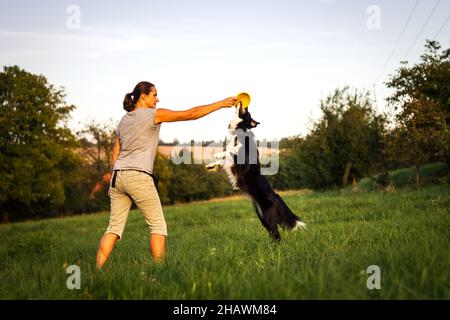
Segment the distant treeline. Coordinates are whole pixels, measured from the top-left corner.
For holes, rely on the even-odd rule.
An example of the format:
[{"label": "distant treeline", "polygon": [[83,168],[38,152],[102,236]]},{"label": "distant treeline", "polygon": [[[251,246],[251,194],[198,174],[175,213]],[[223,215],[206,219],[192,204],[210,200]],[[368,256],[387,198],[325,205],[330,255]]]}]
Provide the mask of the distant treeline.
[{"label": "distant treeline", "polygon": [[[320,102],[322,117],[315,122],[307,135],[287,138],[280,140],[280,163],[278,175],[268,177],[276,189],[313,188],[317,189],[343,187],[359,181],[365,177],[376,175],[380,188],[389,187],[389,171],[404,167],[415,167],[414,185],[421,185],[420,167],[429,162],[445,162],[450,169],[450,49],[443,50],[438,42],[428,41],[420,61],[411,66],[404,62],[386,84],[393,92],[387,100],[389,112],[377,113],[373,95],[368,91],[346,87],[337,89]],[[68,129],[67,120],[75,106],[66,104],[64,90],[51,85],[44,76],[31,74],[17,66],[5,67],[0,74],[0,206],[3,222],[71,214],[77,214],[109,210],[108,179],[105,173],[110,172],[112,147],[115,136],[115,125],[109,124],[88,123],[81,131],[75,133]],[[210,173],[201,164],[177,165],[158,154],[155,163],[155,173],[158,177],[158,190],[163,205],[229,195],[233,192],[223,172]],[[176,138],[171,144],[160,141],[160,145],[174,146],[180,144]],[[207,146],[213,141],[202,143]]]}]

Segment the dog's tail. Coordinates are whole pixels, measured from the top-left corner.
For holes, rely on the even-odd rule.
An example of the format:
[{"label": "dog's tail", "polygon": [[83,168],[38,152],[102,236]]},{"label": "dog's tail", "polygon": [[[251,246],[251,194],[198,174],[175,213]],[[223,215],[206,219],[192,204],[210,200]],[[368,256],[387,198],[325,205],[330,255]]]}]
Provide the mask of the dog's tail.
[{"label": "dog's tail", "polygon": [[294,231],[298,229],[306,229],[306,223],[300,220],[297,220],[295,226],[290,230]]},{"label": "dog's tail", "polygon": [[294,214],[284,201],[276,192],[274,196],[278,205],[278,212],[280,216],[280,224],[283,229],[287,229],[293,231],[299,229],[306,229],[306,223],[301,220],[298,216]]}]

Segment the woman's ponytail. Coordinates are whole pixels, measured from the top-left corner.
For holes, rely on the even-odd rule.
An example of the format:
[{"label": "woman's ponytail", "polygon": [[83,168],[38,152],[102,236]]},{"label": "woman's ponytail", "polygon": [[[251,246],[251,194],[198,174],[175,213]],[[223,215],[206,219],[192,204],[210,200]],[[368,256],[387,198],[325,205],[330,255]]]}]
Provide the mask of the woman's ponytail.
[{"label": "woman's ponytail", "polygon": [[149,94],[151,90],[151,88],[155,86],[150,82],[142,81],[137,84],[132,92],[125,95],[123,103],[123,108],[128,112],[133,111],[136,106],[136,104],[139,100],[140,97],[142,93]]},{"label": "woman's ponytail", "polygon": [[127,95],[126,93],[123,103],[123,108],[128,112],[132,111],[134,109],[135,105],[133,102],[133,93],[128,93]]}]

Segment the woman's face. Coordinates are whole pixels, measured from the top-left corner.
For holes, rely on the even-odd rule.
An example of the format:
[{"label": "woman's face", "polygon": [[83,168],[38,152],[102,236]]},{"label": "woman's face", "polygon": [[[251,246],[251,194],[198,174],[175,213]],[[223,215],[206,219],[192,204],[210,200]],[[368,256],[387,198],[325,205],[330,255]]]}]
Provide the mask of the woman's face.
[{"label": "woman's face", "polygon": [[151,90],[148,95],[143,93],[140,98],[146,107],[151,108],[155,108],[157,103],[159,102],[159,100],[157,96],[157,91],[155,87],[152,87]]}]

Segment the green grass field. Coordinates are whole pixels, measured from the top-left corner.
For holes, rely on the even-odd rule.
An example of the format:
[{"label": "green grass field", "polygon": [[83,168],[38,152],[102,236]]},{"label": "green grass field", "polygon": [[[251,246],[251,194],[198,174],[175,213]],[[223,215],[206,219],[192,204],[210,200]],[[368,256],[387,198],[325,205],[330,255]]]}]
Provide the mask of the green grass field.
[{"label": "green grass field", "polygon": [[[108,213],[6,225],[0,225],[0,299],[449,299],[450,241],[450,185],[429,186],[420,190],[398,190],[389,193],[375,192],[291,192],[282,195],[288,205],[308,223],[308,230],[293,233],[283,232],[281,244],[273,244],[257,218],[249,201],[244,199],[170,206],[164,208],[170,234],[168,238],[167,263],[162,266],[152,264],[148,248],[148,230],[142,217],[136,210],[131,213],[123,237],[103,270],[97,273],[95,269],[95,256],[98,243],[108,223]],[[66,285],[67,278],[66,267],[75,264],[81,267],[81,290],[69,290]],[[366,285],[369,265],[378,265],[381,270],[381,290],[369,290]]]}]

